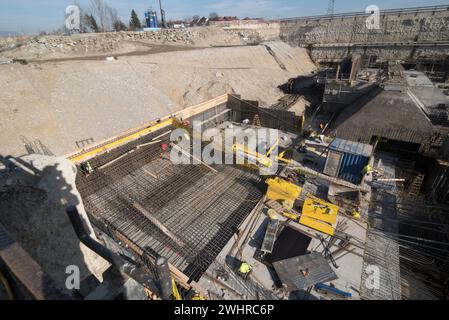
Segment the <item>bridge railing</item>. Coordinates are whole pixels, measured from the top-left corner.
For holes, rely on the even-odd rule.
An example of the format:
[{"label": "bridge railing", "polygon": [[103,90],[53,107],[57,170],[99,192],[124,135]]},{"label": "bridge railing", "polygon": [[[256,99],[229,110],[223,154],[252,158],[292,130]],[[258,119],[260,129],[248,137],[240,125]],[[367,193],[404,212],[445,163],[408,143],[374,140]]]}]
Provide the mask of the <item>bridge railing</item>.
[{"label": "bridge railing", "polygon": [[[389,15],[411,13],[436,12],[449,11],[449,5],[438,5],[436,6],[429,6],[417,7],[403,8],[393,9],[381,10],[380,15]],[[281,22],[297,21],[316,20],[321,20],[325,19],[330,20],[334,19],[343,18],[359,17],[364,16],[368,17],[371,13],[361,12],[354,12],[350,13],[341,13],[325,15],[306,16],[302,17],[296,17],[280,19]]]}]

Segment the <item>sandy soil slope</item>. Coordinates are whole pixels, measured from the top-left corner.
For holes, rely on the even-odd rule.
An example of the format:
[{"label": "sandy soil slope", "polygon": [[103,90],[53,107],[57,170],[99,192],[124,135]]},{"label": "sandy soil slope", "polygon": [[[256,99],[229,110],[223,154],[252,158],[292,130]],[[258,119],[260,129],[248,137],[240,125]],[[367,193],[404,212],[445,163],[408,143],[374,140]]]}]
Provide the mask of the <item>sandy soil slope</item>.
[{"label": "sandy soil slope", "polygon": [[76,142],[85,139],[101,140],[180,109],[225,93],[237,93],[246,99],[257,100],[264,105],[273,103],[282,95],[277,87],[292,77],[308,73],[315,68],[304,49],[291,47],[279,40],[255,46],[222,47],[160,53],[137,56],[122,56],[115,61],[95,60],[67,61],[40,63],[0,65],[0,155],[20,155],[26,153],[25,144],[36,143],[46,146],[53,154],[61,155],[77,148]]}]

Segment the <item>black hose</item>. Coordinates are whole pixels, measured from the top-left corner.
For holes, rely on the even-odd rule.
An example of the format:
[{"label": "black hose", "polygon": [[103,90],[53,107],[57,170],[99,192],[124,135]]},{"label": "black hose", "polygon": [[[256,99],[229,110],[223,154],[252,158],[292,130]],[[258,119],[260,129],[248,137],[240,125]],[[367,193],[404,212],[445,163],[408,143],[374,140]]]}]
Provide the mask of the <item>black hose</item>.
[{"label": "black hose", "polygon": [[86,231],[84,227],[76,206],[71,206],[67,207],[66,211],[76,234],[80,241],[90,249],[106,260],[110,263],[115,266],[119,266],[120,264],[115,254],[102,245],[98,242],[93,239]]}]

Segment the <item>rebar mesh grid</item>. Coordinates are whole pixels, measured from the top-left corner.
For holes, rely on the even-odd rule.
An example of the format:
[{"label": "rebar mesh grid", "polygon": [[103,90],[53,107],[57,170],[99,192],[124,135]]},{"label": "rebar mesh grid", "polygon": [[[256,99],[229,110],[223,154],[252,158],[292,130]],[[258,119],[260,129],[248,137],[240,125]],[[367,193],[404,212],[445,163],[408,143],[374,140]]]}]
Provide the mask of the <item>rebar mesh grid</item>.
[{"label": "rebar mesh grid", "polygon": [[[175,266],[193,280],[197,281],[238,229],[241,224],[257,204],[263,196],[261,179],[257,174],[239,169],[232,166],[215,166],[216,173],[201,165],[173,165],[166,154],[161,154],[160,143],[134,150],[130,146],[122,148],[123,155],[105,154],[106,161],[101,156],[92,160],[92,164],[96,169],[89,177],[80,173],[77,180],[77,185],[88,213],[103,228],[117,230],[138,247],[153,257],[164,256]],[[149,137],[138,143],[133,142],[134,146],[149,142]],[[113,159],[122,156],[119,160],[112,163]]]}]

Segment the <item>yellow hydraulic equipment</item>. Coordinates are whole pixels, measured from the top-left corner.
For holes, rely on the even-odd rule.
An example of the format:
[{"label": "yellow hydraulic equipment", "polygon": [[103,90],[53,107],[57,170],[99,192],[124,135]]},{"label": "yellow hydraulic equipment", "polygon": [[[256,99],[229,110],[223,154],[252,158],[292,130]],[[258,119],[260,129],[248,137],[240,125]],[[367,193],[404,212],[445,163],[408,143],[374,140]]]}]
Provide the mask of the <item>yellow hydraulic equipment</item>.
[{"label": "yellow hydraulic equipment", "polygon": [[206,300],[204,297],[199,294],[197,294],[193,296],[191,300],[195,301],[199,301]]},{"label": "yellow hydraulic equipment", "polygon": [[[278,138],[274,144],[273,144],[265,155],[261,154],[256,151],[249,149],[247,146],[239,144],[234,144],[232,147],[234,153],[238,153],[242,154],[245,158],[253,160],[256,164],[260,164],[268,168],[273,167],[273,162],[270,156],[275,149],[278,145],[280,140]],[[290,164],[293,160],[285,159],[285,153],[289,150],[285,150],[280,154],[276,158],[276,159],[285,163]]]},{"label": "yellow hydraulic equipment", "polygon": [[271,178],[266,180],[267,186],[268,184],[267,198],[276,201],[283,202],[287,200],[291,201],[294,203],[300,194],[302,189],[298,186],[281,178],[277,177],[275,178]]},{"label": "yellow hydraulic equipment", "polygon": [[175,280],[172,277],[172,288],[174,300],[182,300],[182,298],[177,287]]},{"label": "yellow hydraulic equipment", "polygon": [[271,148],[270,148],[266,154],[267,157],[271,156],[270,155],[279,144],[280,141],[279,138],[278,138]]},{"label": "yellow hydraulic equipment", "polygon": [[296,211],[289,209],[287,210],[284,205],[285,205],[285,202],[290,202],[289,207],[294,208],[292,203],[294,203],[289,200],[284,201],[283,205],[280,204],[276,201],[271,200],[267,202],[267,205],[272,208],[268,210],[268,216],[271,220],[275,220],[278,219],[278,216],[281,215],[287,218],[296,222],[299,222],[299,215]]},{"label": "yellow hydraulic equipment", "polygon": [[290,159],[286,159],[285,157],[285,153],[289,150],[284,150],[286,151],[281,152],[277,158],[278,160],[283,162],[287,164],[293,163],[292,162],[292,160]]},{"label": "yellow hydraulic equipment", "polygon": [[302,214],[299,223],[306,226],[316,230],[320,231],[329,235],[333,235],[335,231],[335,226],[336,226],[339,207],[335,205],[325,202],[325,201],[310,195],[309,195],[304,202]]},{"label": "yellow hydraulic equipment", "polygon": [[299,215],[289,212],[283,212],[282,215],[291,220],[298,222],[299,218]]},{"label": "yellow hydraulic equipment", "polygon": [[243,154],[246,158],[251,159],[257,163],[259,163],[264,166],[270,168],[273,164],[272,160],[266,156],[259,153],[250,149],[246,146],[239,144],[234,144],[232,148],[235,153],[239,153]]},{"label": "yellow hydraulic equipment", "polygon": [[[283,162],[289,164],[293,161],[285,158],[285,153],[289,150],[284,150],[286,151],[281,152],[277,157],[278,160]],[[268,151],[266,154],[266,157],[269,157],[271,154],[279,144],[280,140],[279,137],[276,141]]]}]

